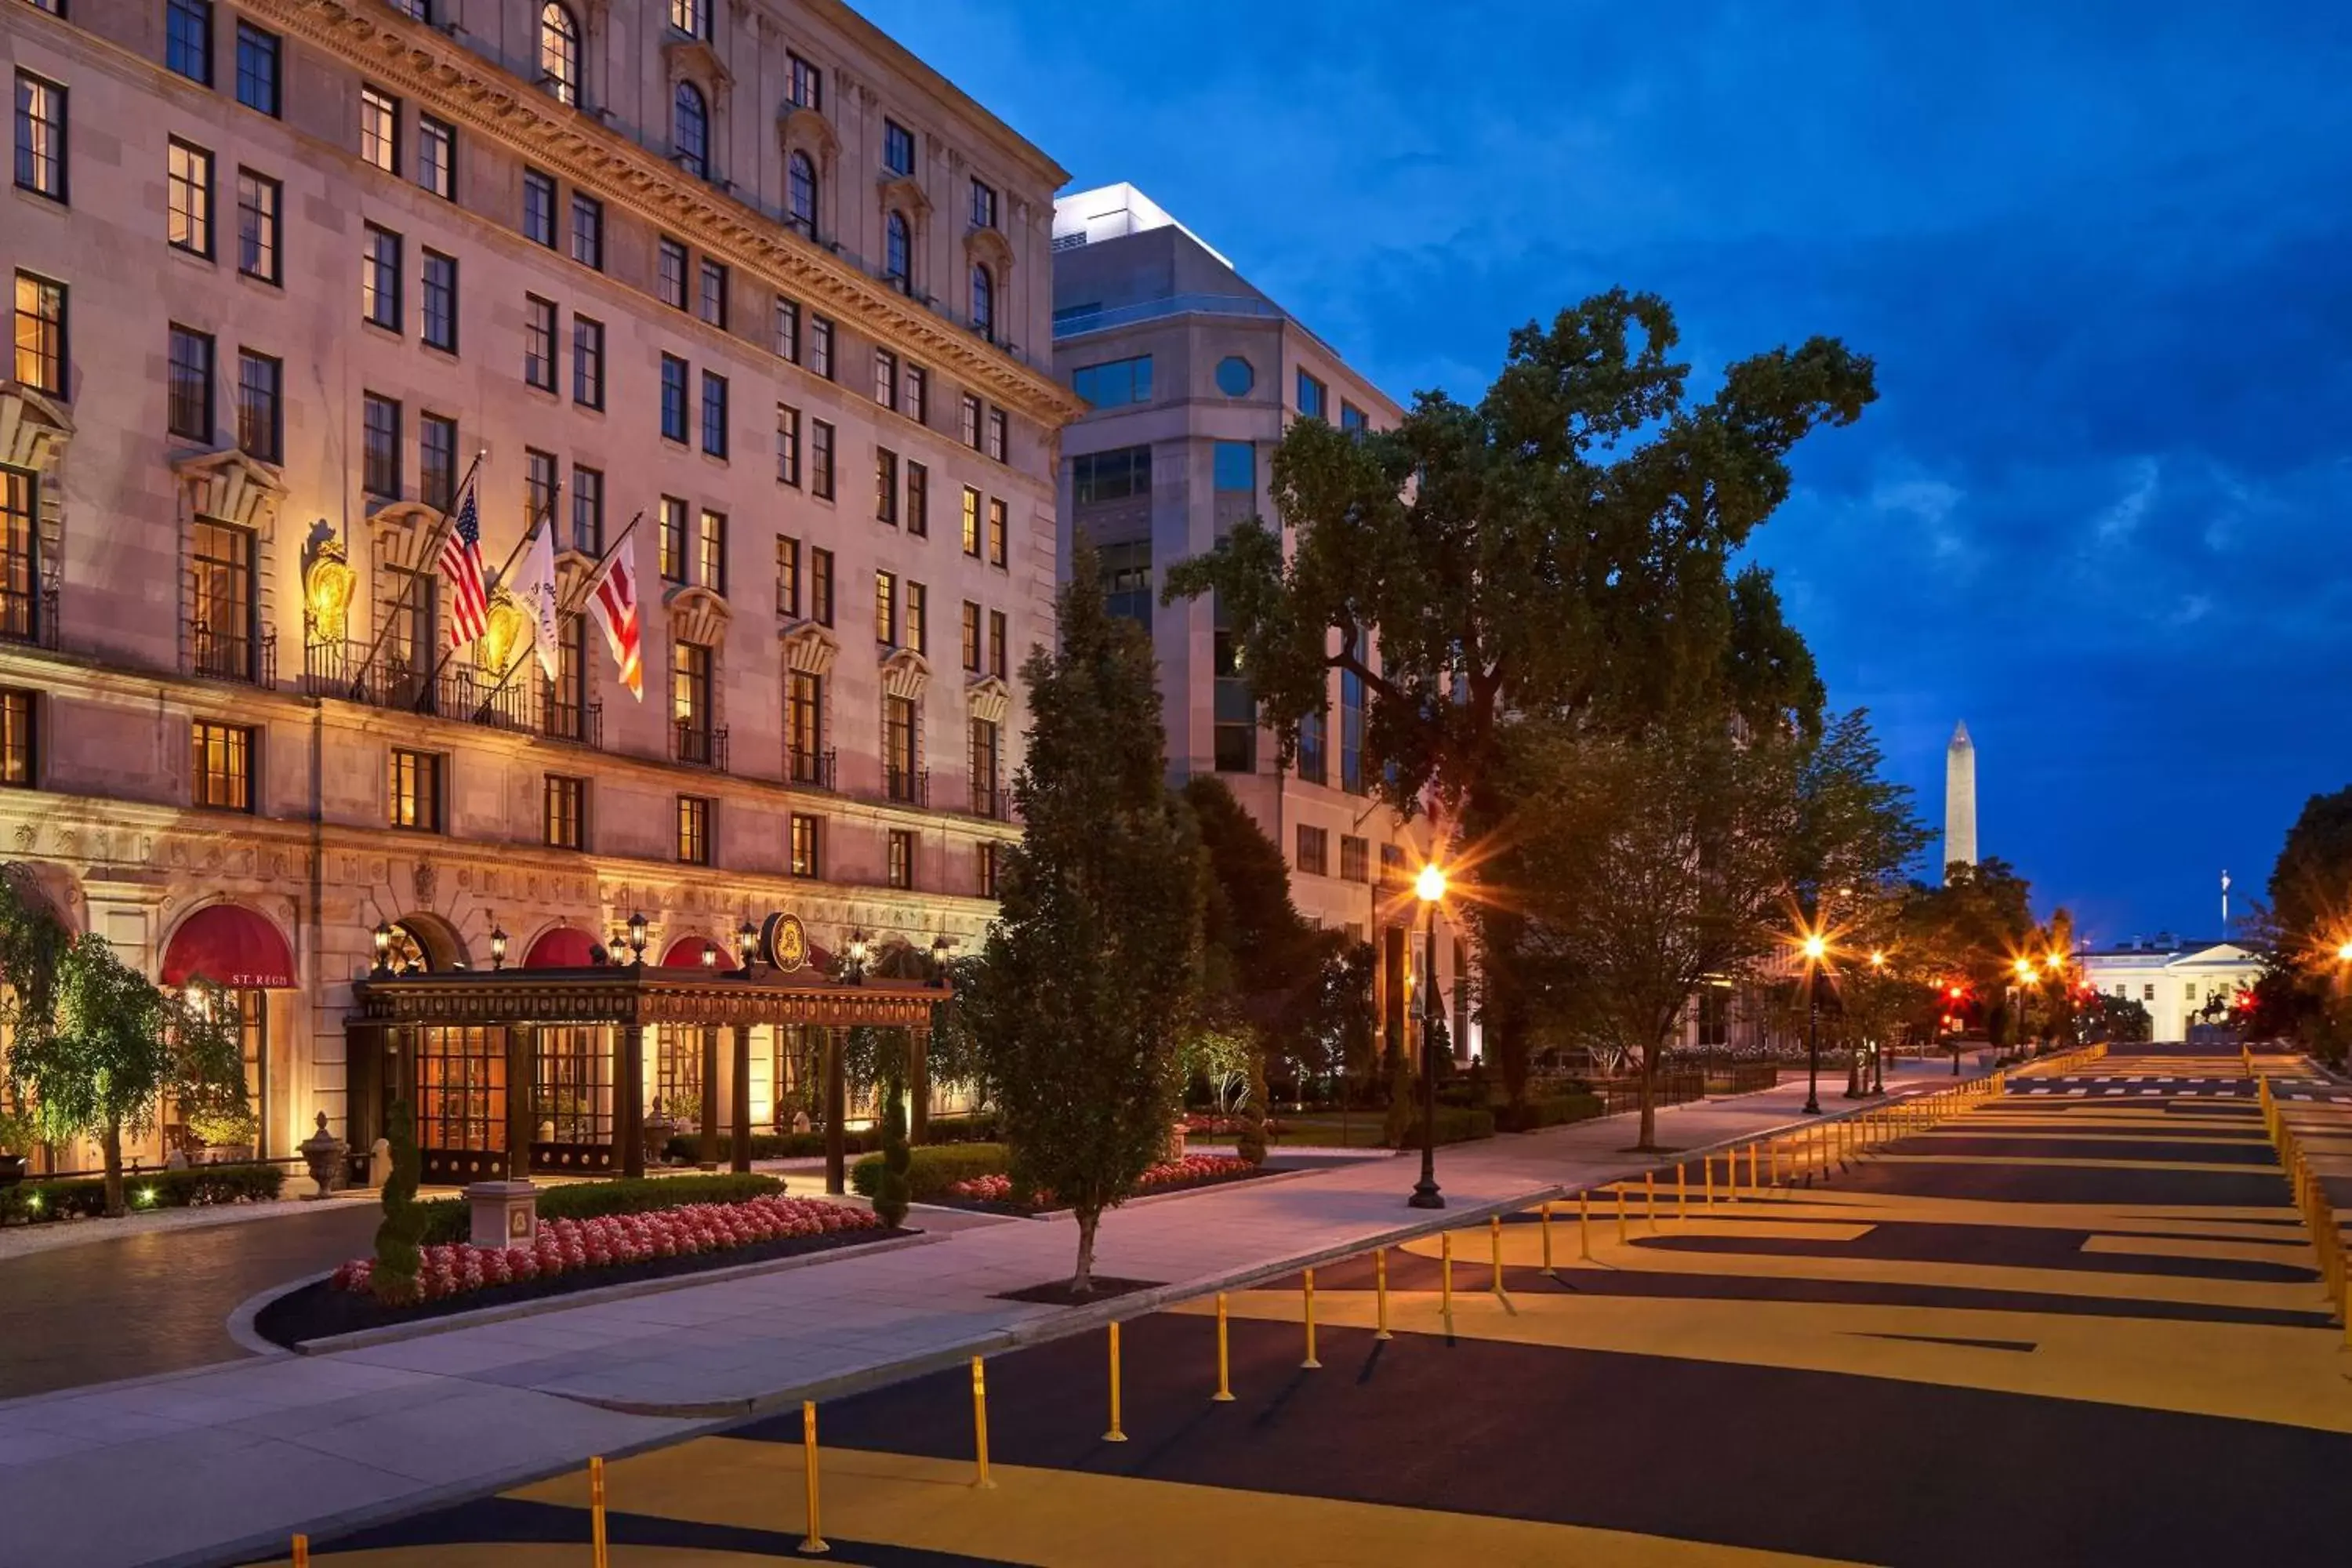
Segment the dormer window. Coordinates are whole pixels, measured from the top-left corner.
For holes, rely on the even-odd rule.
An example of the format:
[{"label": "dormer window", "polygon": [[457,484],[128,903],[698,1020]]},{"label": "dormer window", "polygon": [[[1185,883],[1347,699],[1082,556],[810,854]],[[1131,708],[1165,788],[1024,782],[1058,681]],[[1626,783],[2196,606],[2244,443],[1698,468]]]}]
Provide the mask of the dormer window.
[{"label": "dormer window", "polygon": [[674,160],[688,173],[698,178],[709,177],[709,114],[701,90],[690,82],[679,82],[675,94],[672,142]]},{"label": "dormer window", "polygon": [[541,11],[539,42],[541,82],[562,103],[576,107],[580,100],[581,32],[578,22],[565,5],[548,0]]}]

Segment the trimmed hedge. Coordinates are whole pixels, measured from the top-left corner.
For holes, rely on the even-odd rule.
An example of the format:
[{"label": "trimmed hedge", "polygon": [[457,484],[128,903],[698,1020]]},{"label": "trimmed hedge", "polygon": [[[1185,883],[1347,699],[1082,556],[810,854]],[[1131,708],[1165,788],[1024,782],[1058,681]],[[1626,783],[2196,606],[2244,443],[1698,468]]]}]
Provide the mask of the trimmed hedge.
[{"label": "trimmed hedge", "polygon": [[[705,1173],[687,1175],[587,1181],[542,1189],[537,1198],[537,1213],[542,1221],[645,1213],[697,1204],[734,1203],[782,1192],[785,1184],[777,1177],[756,1173]],[[425,1214],[425,1231],[421,1246],[462,1243],[470,1237],[470,1205],[465,1198],[430,1199],[421,1205]]]},{"label": "trimmed hedge", "polygon": [[[1002,1143],[956,1143],[912,1148],[908,1176],[909,1200],[921,1203],[944,1194],[954,1183],[979,1176],[1005,1173],[1009,1165],[1009,1150]],[[849,1171],[850,1186],[860,1194],[872,1198],[877,1188],[883,1166],[882,1155],[875,1152],[858,1160]]]},{"label": "trimmed hedge", "polygon": [[[752,1160],[769,1160],[820,1157],[825,1153],[824,1134],[814,1131],[806,1133],[754,1133],[750,1141]],[[925,1146],[996,1141],[998,1118],[992,1112],[975,1116],[933,1119],[928,1126]],[[699,1135],[677,1135],[665,1145],[665,1156],[676,1163],[693,1163],[702,1158]],[[852,1156],[878,1152],[882,1143],[877,1127],[845,1132],[845,1152]],[[718,1141],[719,1161],[731,1160],[732,1135],[722,1131]]]},{"label": "trimmed hedge", "polygon": [[[126,1203],[131,1212],[277,1200],[288,1173],[284,1167],[257,1163],[237,1163],[123,1173]],[[78,1216],[100,1217],[105,1206],[103,1178],[89,1177],[63,1180],[31,1180],[0,1191],[0,1222],[25,1220],[37,1223]]]},{"label": "trimmed hedge", "polygon": [[1494,1110],[1495,1125],[1499,1131],[1523,1133],[1555,1125],[1561,1125],[1603,1115],[1605,1108],[1600,1098],[1588,1092],[1530,1099],[1520,1107],[1500,1106]]},{"label": "trimmed hedge", "polygon": [[[1496,1130],[1496,1119],[1493,1110],[1464,1109],[1441,1105],[1437,1108],[1434,1142],[1439,1144],[1448,1144],[1492,1137]],[[1422,1125],[1417,1112],[1399,1147],[1409,1149],[1419,1146],[1422,1140]]]}]

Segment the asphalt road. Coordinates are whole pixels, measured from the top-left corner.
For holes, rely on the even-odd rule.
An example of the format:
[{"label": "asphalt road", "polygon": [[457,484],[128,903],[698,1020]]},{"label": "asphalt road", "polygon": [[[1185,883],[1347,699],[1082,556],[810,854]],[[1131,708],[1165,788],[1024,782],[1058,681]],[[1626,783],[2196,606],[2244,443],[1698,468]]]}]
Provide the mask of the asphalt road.
[{"label": "asphalt road", "polygon": [[[1232,1297],[1231,1404],[1213,1403],[1216,1328],[1207,1302],[1124,1325],[1123,1443],[1109,1443],[1105,1336],[1058,1341],[988,1363],[993,1490],[974,1489],[971,1374],[959,1367],[824,1408],[824,1529],[837,1562],[908,1565],[1237,1561],[1621,1564],[1868,1563],[1951,1568],[2059,1564],[2344,1563],[2340,1479],[2352,1470],[2352,1364],[2234,1058],[2171,1050],[2112,1060],[2074,1078],[2022,1079],[2007,1097],[1864,1159],[1820,1185],[1664,1212],[1617,1241],[1612,1205],[1597,1205],[1589,1261],[1571,1212],[1552,1226],[1550,1273],[1537,1216],[1456,1236],[1450,1314],[1435,1241],[1387,1255],[1389,1340],[1370,1259],[1317,1272],[1318,1368],[1307,1369],[1301,1280]],[[733,1563],[793,1554],[803,1533],[801,1421],[793,1415],[616,1461],[608,1468],[615,1564]],[[577,1473],[320,1545],[320,1561],[384,1567],[580,1561],[589,1531],[586,1481]]]}]

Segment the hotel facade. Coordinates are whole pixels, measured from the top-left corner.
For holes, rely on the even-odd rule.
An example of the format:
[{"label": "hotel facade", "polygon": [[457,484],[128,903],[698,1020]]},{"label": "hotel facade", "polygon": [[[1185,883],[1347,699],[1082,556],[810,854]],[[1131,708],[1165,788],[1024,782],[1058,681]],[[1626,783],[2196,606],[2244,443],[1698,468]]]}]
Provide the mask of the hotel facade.
[{"label": "hotel facade", "polygon": [[[1079,405],[1052,377],[1051,204],[1064,172],[937,73],[834,0],[5,0],[0,38],[16,108],[0,268],[14,283],[14,341],[0,398],[0,856],[66,920],[168,985],[203,976],[236,994],[260,1155],[285,1158],[318,1116],[364,1148],[387,1082],[445,1086],[418,1106],[427,1145],[504,1147],[505,1095],[535,1094],[542,1136],[593,1146],[615,1128],[611,1042],[555,1029],[524,1049],[462,1029],[417,1032],[406,1065],[353,1059],[345,1044],[352,983],[379,961],[411,971],[582,966],[643,914],[648,963],[730,965],[740,928],[788,911],[818,947],[972,944],[988,922],[1024,720],[1012,670],[1052,633],[1058,431]],[[534,527],[552,529],[564,608],[548,675],[520,607],[493,596],[487,635],[452,654],[440,552],[470,484],[490,580]],[[581,596],[613,552],[634,566],[642,622],[643,699],[628,692]],[[782,1026],[758,1030],[749,1068],[754,1121],[783,1123],[804,1100],[812,1040]],[[642,1094],[683,1110],[702,1101],[706,1039],[682,1026],[646,1044]],[[168,1114],[142,1159],[186,1141]]]}]

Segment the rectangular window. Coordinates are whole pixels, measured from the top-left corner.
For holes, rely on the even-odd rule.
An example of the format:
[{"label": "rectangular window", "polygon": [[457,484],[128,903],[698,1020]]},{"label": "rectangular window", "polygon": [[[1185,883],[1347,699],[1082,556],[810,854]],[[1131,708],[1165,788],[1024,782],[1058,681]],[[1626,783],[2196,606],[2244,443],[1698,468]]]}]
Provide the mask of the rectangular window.
[{"label": "rectangular window", "polygon": [[271,284],[278,284],[282,275],[280,234],[282,190],[278,181],[242,168],[238,173],[238,266],[243,274]]},{"label": "rectangular window", "polygon": [[1073,500],[1080,505],[1150,497],[1152,485],[1151,447],[1146,444],[1076,456],[1072,460]]},{"label": "rectangular window", "polygon": [[1240,646],[1235,637],[1220,624],[1213,635],[1213,690],[1214,767],[1219,771],[1247,773],[1255,772],[1257,717],[1253,691],[1241,668]]},{"label": "rectangular window", "polygon": [[1369,422],[1365,412],[1352,404],[1343,399],[1341,405],[1341,429],[1349,432],[1360,432],[1369,429]]},{"label": "rectangular window", "polygon": [[193,804],[197,806],[250,813],[254,808],[253,790],[254,730],[245,727],[198,721],[192,725],[193,752],[192,763]]},{"label": "rectangular window", "polygon": [[239,351],[237,421],[239,448],[257,460],[275,464],[283,460],[283,367],[280,360],[248,350]]},{"label": "rectangular window", "polygon": [[929,379],[927,367],[909,363],[905,370],[900,411],[919,424],[928,424]]},{"label": "rectangular window", "polygon": [[1349,794],[1364,794],[1363,750],[1364,733],[1364,689],[1361,678],[1352,670],[1340,671],[1340,787]]},{"label": "rectangular window", "polygon": [[457,138],[454,127],[429,115],[418,115],[418,149],[415,175],[418,185],[441,198],[454,200],[456,176]]},{"label": "rectangular window", "polygon": [[15,75],[15,183],[16,187],[61,202],[67,199],[68,95],[65,87],[20,69]]},{"label": "rectangular window", "polygon": [[988,560],[991,564],[999,568],[1007,568],[1009,560],[1008,524],[1008,506],[1003,500],[992,498],[988,502]]},{"label": "rectangular window", "polygon": [[29,690],[0,690],[0,786],[31,788],[38,783],[36,694]]},{"label": "rectangular window", "polygon": [[684,360],[663,353],[660,367],[660,433],[664,438],[681,444],[688,439],[688,367]]},{"label": "rectangular window", "polygon": [[964,601],[961,606],[961,668],[973,674],[982,674],[984,668],[982,606],[971,601]]},{"label": "rectangular window", "polygon": [[787,52],[789,101],[794,106],[823,112],[823,71],[797,54]]},{"label": "rectangular window", "polygon": [[879,644],[893,647],[898,645],[898,607],[896,574],[877,569],[875,578],[874,615],[876,637]]},{"label": "rectangular window", "polygon": [[892,889],[911,889],[914,886],[915,834],[910,830],[891,828],[888,835],[887,848],[887,882]]},{"label": "rectangular window", "polygon": [[915,143],[913,135],[907,128],[891,120],[885,118],[884,164],[895,174],[906,175],[913,174],[915,163]]},{"label": "rectangular window", "polygon": [[197,673],[226,679],[248,681],[255,678],[256,595],[254,574],[254,537],[249,531],[199,517],[194,526],[190,568],[190,632]]},{"label": "rectangular window", "polygon": [[1301,782],[1325,785],[1328,780],[1328,710],[1318,708],[1303,718],[1299,725],[1296,761],[1297,773]]},{"label": "rectangular window", "polygon": [[1000,611],[991,611],[989,615],[989,673],[1001,679],[1007,677],[1008,642],[1006,613]]},{"label": "rectangular window", "polygon": [[714,658],[710,647],[680,640],[675,645],[672,678],[673,718],[677,731],[677,760],[709,766],[715,759]]},{"label": "rectangular window", "polygon": [[44,629],[40,620],[42,563],[38,532],[37,481],[34,475],[18,468],[0,468],[0,637],[21,642],[38,641]]},{"label": "rectangular window", "polygon": [[362,263],[362,311],[365,321],[396,332],[403,330],[402,277],[403,271],[403,237],[371,224],[365,226],[365,247]]},{"label": "rectangular window", "polygon": [[978,560],[982,554],[981,508],[981,491],[968,485],[962,489],[961,521],[962,552],[966,555]]},{"label": "rectangular window", "polygon": [[558,309],[554,302],[533,295],[526,295],[524,376],[528,385],[551,392],[554,391],[556,372],[556,338]]},{"label": "rectangular window", "polygon": [[554,454],[527,447],[524,452],[526,471],[522,529],[527,536],[543,519],[553,524],[553,510],[559,498],[558,460]]},{"label": "rectangular window", "polygon": [[790,874],[795,878],[818,879],[823,876],[823,818],[801,813],[792,813],[790,819]]},{"label": "rectangular window", "polygon": [[1339,875],[1343,880],[1358,883],[1369,882],[1369,844],[1365,838],[1343,834],[1340,839]]},{"label": "rectangular window", "polygon": [[401,489],[401,403],[369,392],[363,395],[362,419],[362,486],[367,494],[380,499],[398,500]]},{"label": "rectangular window", "polygon": [[776,609],[779,616],[798,619],[801,612],[800,544],[797,539],[779,534],[776,538]]},{"label": "rectangular window", "polygon": [[544,704],[541,720],[541,732],[553,739],[593,742],[598,731],[591,725],[594,710],[588,700],[588,658],[585,616],[576,614],[558,615],[553,676],[543,679]]},{"label": "rectangular window", "polygon": [[68,397],[68,292],[66,285],[20,270],[15,277],[14,378],[27,386],[57,398]]},{"label": "rectangular window", "polygon": [[677,858],[681,864],[707,866],[711,863],[710,830],[712,802],[707,797],[681,795],[677,799]]},{"label": "rectangular window", "polygon": [[166,64],[169,70],[207,87],[212,85],[212,36],[213,10],[211,0],[167,0]]},{"label": "rectangular window", "polygon": [[688,562],[687,542],[688,504],[680,499],[665,496],[660,499],[657,523],[657,572],[663,581],[679,584],[687,584]]},{"label": "rectangular window", "polygon": [[[457,454],[458,430],[457,419],[427,412],[419,416],[419,499],[425,505],[444,512],[454,510],[459,473]],[[391,489],[381,493],[397,495],[399,479],[397,448],[398,404],[390,404],[394,437]]]},{"label": "rectangular window", "polygon": [[813,419],[810,423],[810,492],[814,498],[830,500],[835,495],[834,426],[824,421]]},{"label": "rectangular window", "polygon": [[698,538],[698,580],[700,584],[723,597],[727,591],[727,519],[724,513],[705,510],[700,513]]},{"label": "rectangular window", "polygon": [[796,363],[801,360],[800,309],[795,301],[780,295],[774,299],[772,331],[772,350],[786,361]]},{"label": "rectangular window", "polygon": [[575,403],[587,408],[601,409],[604,406],[604,328],[600,321],[575,314],[573,332],[574,369],[572,396]]},{"label": "rectangular window", "polygon": [[202,443],[210,443],[215,429],[213,390],[215,341],[211,335],[174,324],[169,328],[167,429],[171,436]]},{"label": "rectangular window", "polygon": [[928,590],[925,584],[910,580],[906,584],[905,632],[906,646],[918,654],[928,656]]},{"label": "rectangular window", "polygon": [[829,380],[834,378],[835,326],[830,319],[812,314],[809,320],[809,342],[806,367],[816,374]]},{"label": "rectangular window", "polygon": [[1320,418],[1325,416],[1327,403],[1327,390],[1325,384],[1301,367],[1297,374],[1297,405],[1299,416]]},{"label": "rectangular window", "polygon": [[1256,484],[1256,460],[1255,445],[1246,441],[1218,440],[1213,444],[1213,479],[1214,489],[1222,493],[1255,494]]},{"label": "rectangular window", "polygon": [[688,253],[683,243],[663,236],[657,242],[656,294],[662,303],[683,311],[687,307],[687,275]]},{"label": "rectangular window", "polygon": [[236,26],[236,99],[241,105],[275,118],[281,113],[280,76],[281,41],[278,36],[240,18]]},{"label": "rectangular window", "polygon": [[440,832],[442,824],[442,758],[437,754],[394,747],[390,752],[388,784],[388,826],[394,828],[426,832]]},{"label": "rectangular window", "polygon": [[884,698],[884,741],[887,794],[891,800],[918,805],[922,783],[919,776],[918,707],[912,699],[892,696]]},{"label": "rectangular window", "polygon": [[994,188],[974,177],[971,181],[971,221],[974,227],[983,229],[994,229],[998,222],[998,195]]},{"label": "rectangular window", "polygon": [[898,521],[898,461],[896,453],[877,447],[876,455],[877,521],[896,527]]},{"label": "rectangular window", "polygon": [[173,247],[209,258],[213,253],[213,156],[210,152],[173,138],[168,143],[168,239]]},{"label": "rectangular window", "polygon": [[706,256],[700,263],[698,315],[704,321],[724,330],[728,323],[729,268],[723,264]]},{"label": "rectangular window", "polygon": [[895,410],[898,405],[898,358],[893,352],[877,347],[874,352],[874,398],[879,405]]},{"label": "rectangular window", "polygon": [[835,625],[835,584],[834,555],[830,550],[813,547],[810,552],[811,618],[820,625],[829,627]]},{"label": "rectangular window", "polygon": [[523,174],[522,195],[522,231],[526,238],[547,248],[555,248],[557,185],[552,176],[535,169],[526,168]]},{"label": "rectangular window", "polygon": [[1153,624],[1151,544],[1148,538],[1105,545],[1099,551],[1101,582],[1108,614],[1133,621],[1149,632]]},{"label": "rectangular window", "polygon": [[604,508],[603,470],[574,464],[572,476],[572,550],[593,556],[602,556],[604,549]]},{"label": "rectangular window", "polygon": [[986,455],[993,460],[1003,464],[1008,460],[1009,438],[1009,420],[1004,409],[992,407],[988,412],[987,425]]},{"label": "rectangular window", "polygon": [[400,106],[398,99],[374,87],[362,87],[360,109],[360,152],[364,162],[387,173],[399,174]]},{"label": "rectangular window", "polygon": [[668,11],[671,26],[691,37],[705,38],[709,34],[710,6],[708,0],[669,0]]},{"label": "rectangular window", "polygon": [[1078,368],[1072,374],[1072,387],[1076,395],[1097,410],[1152,401],[1153,357],[1146,354]]},{"label": "rectangular window", "polygon": [[810,671],[789,671],[787,716],[787,739],[792,783],[831,787],[831,779],[826,775],[823,756],[822,677]]},{"label": "rectangular window", "polygon": [[960,395],[960,438],[962,444],[977,451],[982,447],[982,405],[980,398],[968,393]]},{"label": "rectangular window", "polygon": [[425,345],[452,353],[458,352],[458,278],[457,258],[428,249],[422,252],[421,302],[421,336]]},{"label": "rectangular window", "polygon": [[967,766],[971,793],[971,809],[976,816],[1003,816],[1002,747],[1000,724],[974,717],[969,721]]},{"label": "rectangular window", "polygon": [[975,848],[975,891],[979,897],[998,898],[1002,873],[1001,859],[1003,844],[991,840],[980,843]]},{"label": "rectangular window", "polygon": [[796,487],[801,483],[800,433],[800,413],[785,405],[778,405],[776,412],[776,447],[777,478],[781,483]]},{"label": "rectangular window", "polygon": [[587,782],[582,778],[551,774],[544,776],[543,794],[543,841],[546,847],[580,851],[584,846],[584,826]]},{"label": "rectangular window", "polygon": [[729,453],[728,401],[729,384],[726,378],[707,369],[701,375],[702,405],[701,447],[704,454],[724,459]]},{"label": "rectangular window", "polygon": [[907,531],[911,537],[928,537],[928,468],[923,464],[909,459],[906,464],[906,498],[905,521]]},{"label": "rectangular window", "polygon": [[601,201],[574,190],[571,207],[571,257],[574,261],[601,271],[603,267],[604,209]]},{"label": "rectangular window", "polygon": [[1328,875],[1328,831],[1324,828],[1301,824],[1297,830],[1297,867],[1301,872],[1318,876]]}]

